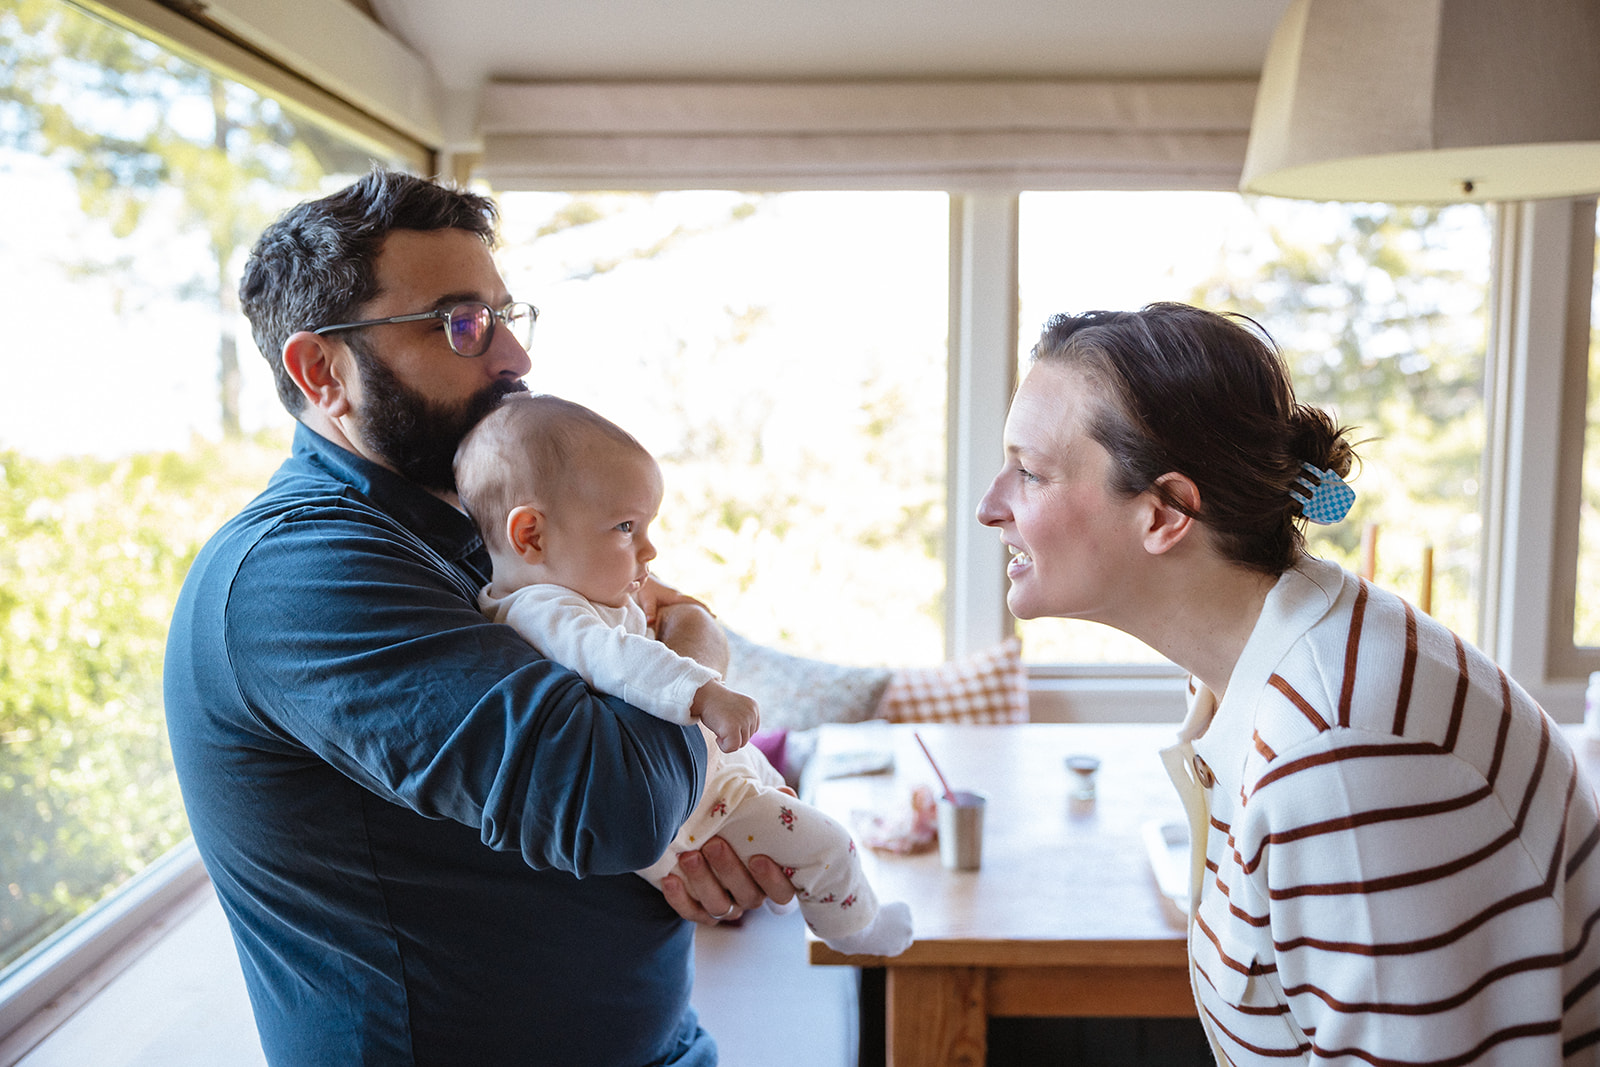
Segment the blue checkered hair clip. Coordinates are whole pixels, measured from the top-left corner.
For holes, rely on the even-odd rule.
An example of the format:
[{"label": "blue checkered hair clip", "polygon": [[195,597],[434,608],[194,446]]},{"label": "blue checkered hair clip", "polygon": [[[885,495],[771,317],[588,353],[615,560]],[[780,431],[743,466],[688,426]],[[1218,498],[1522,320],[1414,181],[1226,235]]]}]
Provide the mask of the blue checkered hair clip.
[{"label": "blue checkered hair clip", "polygon": [[1301,504],[1302,515],[1309,521],[1321,525],[1337,524],[1347,516],[1355,499],[1355,491],[1332,469],[1321,469],[1305,461],[1301,467],[1317,481],[1314,482],[1303,476],[1296,478],[1296,486],[1290,488],[1289,495]]}]

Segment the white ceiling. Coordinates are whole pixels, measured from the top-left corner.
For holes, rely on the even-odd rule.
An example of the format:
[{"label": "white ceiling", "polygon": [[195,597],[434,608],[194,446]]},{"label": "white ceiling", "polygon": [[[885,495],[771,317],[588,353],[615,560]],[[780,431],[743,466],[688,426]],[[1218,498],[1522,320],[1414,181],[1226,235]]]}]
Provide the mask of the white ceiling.
[{"label": "white ceiling", "polygon": [[867,79],[949,77],[1168,77],[1255,76],[1275,25],[1290,0],[370,0],[382,24],[429,60],[445,90],[475,90],[491,79]]}]

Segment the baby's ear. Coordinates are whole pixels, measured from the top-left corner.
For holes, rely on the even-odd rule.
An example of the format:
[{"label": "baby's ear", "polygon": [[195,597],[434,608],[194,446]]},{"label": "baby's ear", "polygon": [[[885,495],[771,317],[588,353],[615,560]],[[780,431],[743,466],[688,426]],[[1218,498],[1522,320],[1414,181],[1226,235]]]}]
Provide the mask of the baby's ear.
[{"label": "baby's ear", "polygon": [[544,519],[541,512],[528,504],[511,509],[506,520],[506,535],[512,550],[527,563],[542,563]]}]

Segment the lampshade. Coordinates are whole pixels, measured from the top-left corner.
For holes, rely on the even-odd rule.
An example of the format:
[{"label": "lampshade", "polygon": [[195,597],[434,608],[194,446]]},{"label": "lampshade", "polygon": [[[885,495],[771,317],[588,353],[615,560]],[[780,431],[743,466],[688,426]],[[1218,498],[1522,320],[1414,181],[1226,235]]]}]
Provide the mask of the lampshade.
[{"label": "lampshade", "polygon": [[1600,191],[1600,0],[1293,0],[1275,31],[1261,76],[1241,183],[1242,191],[1303,199],[1421,203],[1518,200],[1585,195]]}]

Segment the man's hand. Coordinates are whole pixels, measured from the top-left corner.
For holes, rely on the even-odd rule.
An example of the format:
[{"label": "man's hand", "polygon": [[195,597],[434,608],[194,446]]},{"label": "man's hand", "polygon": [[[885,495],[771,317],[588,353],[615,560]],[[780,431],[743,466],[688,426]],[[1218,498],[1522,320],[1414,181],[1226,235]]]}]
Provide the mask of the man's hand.
[{"label": "man's hand", "polygon": [[728,843],[719,837],[711,837],[700,851],[681,853],[676,871],[663,879],[662,890],[667,902],[681,917],[697,923],[713,925],[718,922],[736,919],[745,911],[756,907],[768,898],[780,905],[789,903],[795,895],[795,888],[778,864],[765,856],[753,856],[747,868]]},{"label": "man's hand", "polygon": [[635,600],[645,613],[648,624],[653,628],[657,627],[658,614],[662,608],[686,604],[698,607],[710,614],[710,610],[700,601],[683,593],[659,580],[655,575],[650,574],[635,596]]},{"label": "man's hand", "polygon": [[758,704],[752,698],[728,688],[719,681],[711,680],[702,685],[696,692],[690,711],[717,736],[722,752],[733,752],[747,743],[759,727],[760,718]]},{"label": "man's hand", "polygon": [[673,651],[721,673],[728,669],[729,651],[726,636],[710,612],[696,602],[684,601],[659,607],[654,627],[657,639]]}]

